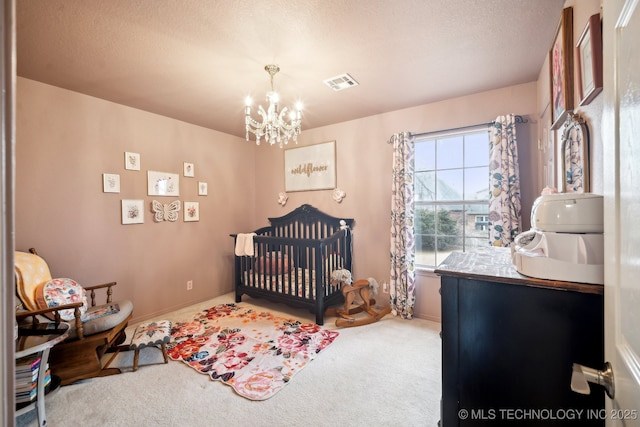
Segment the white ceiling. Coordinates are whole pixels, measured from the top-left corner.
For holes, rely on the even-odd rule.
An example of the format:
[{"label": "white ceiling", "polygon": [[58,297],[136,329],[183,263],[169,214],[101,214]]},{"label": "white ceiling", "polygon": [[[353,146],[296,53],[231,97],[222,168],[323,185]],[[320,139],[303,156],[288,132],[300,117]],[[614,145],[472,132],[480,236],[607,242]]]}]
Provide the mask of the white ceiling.
[{"label": "white ceiling", "polygon": [[[274,83],[284,106],[293,106],[298,99],[304,103],[303,130],[492,89],[536,80],[554,37],[565,0],[168,0],[17,0],[17,75],[217,130],[244,137],[243,99],[249,94],[262,105],[270,82],[264,66],[273,62],[281,67]],[[347,72],[359,82],[358,86],[337,93],[323,84],[323,80]]]}]

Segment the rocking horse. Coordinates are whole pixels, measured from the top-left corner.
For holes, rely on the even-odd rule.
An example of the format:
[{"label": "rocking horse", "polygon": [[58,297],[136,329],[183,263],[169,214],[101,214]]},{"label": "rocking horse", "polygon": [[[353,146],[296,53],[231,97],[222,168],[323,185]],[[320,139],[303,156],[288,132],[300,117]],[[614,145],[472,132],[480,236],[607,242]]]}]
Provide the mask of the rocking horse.
[{"label": "rocking horse", "polygon": [[[342,282],[342,292],[345,300],[343,309],[328,309],[326,314],[339,316],[336,322],[336,326],[341,327],[347,327],[358,326],[373,323],[378,321],[391,312],[391,308],[387,306],[379,311],[372,309],[376,302],[370,295],[377,295],[378,284],[375,278],[363,279],[352,282],[351,273],[347,270],[337,270],[332,273],[332,283]],[[362,300],[362,304],[354,306],[352,305],[358,293]],[[368,313],[369,317],[363,317],[357,318],[352,315],[362,312]]]}]

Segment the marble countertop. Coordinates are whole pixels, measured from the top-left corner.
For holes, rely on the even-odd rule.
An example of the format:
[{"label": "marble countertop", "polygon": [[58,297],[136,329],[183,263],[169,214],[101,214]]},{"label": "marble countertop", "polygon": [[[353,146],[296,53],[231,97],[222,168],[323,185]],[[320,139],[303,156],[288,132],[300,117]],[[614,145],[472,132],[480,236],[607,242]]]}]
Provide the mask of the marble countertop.
[{"label": "marble countertop", "polygon": [[604,286],[598,285],[535,278],[522,275],[516,269],[511,260],[511,248],[485,247],[466,252],[452,252],[434,272],[441,276],[450,276],[527,286],[604,295]]}]

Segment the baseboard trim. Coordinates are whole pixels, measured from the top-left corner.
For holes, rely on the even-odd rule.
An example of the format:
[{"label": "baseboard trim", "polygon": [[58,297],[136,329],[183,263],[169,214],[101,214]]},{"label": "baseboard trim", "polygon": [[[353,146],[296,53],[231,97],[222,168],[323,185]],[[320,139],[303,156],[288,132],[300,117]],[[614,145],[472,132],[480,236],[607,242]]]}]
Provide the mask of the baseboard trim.
[{"label": "baseboard trim", "polygon": [[441,317],[440,317],[429,315],[418,313],[414,313],[414,316],[417,318],[425,320],[433,321],[439,323],[441,323]]}]

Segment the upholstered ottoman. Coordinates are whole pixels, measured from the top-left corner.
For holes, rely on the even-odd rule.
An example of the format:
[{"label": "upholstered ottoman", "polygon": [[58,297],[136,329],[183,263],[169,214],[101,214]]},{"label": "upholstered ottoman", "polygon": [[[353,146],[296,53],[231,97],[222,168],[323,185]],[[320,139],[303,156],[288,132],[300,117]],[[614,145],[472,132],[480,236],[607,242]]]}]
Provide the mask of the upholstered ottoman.
[{"label": "upholstered ottoman", "polygon": [[168,358],[166,345],[170,340],[172,322],[166,320],[154,321],[156,322],[145,323],[138,325],[133,335],[132,341],[129,349],[135,351],[134,358],[133,371],[136,371],[138,367],[139,352],[141,348],[153,346],[156,347],[160,346],[164,359],[164,363],[168,363]]}]

